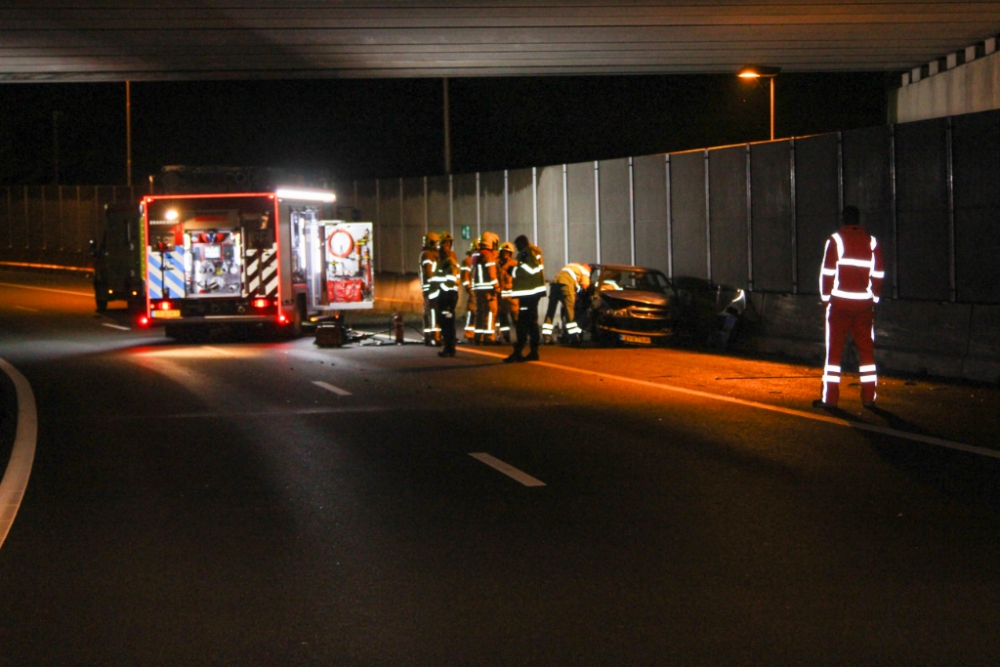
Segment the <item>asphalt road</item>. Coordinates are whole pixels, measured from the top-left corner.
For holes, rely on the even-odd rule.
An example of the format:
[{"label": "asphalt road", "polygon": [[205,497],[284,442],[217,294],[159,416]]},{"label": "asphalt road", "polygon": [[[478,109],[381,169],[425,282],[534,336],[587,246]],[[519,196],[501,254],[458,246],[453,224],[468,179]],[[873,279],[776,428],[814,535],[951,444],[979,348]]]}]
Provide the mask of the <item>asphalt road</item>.
[{"label": "asphalt road", "polygon": [[[909,378],[884,378],[879,413],[861,411],[855,387],[845,387],[844,413],[832,416],[809,407],[818,390],[818,369],[796,364],[683,351],[544,347],[542,363],[503,365],[504,347],[463,348],[446,361],[421,344],[318,349],[310,337],[288,343],[215,337],[202,344],[176,345],[157,332],[135,330],[122,310],[98,316],[79,279],[0,272],[0,355],[28,379],[37,405],[38,434],[30,481],[0,554],[0,665],[995,665],[1000,659],[1000,475],[998,388]],[[11,381],[0,374],[0,474],[10,457],[17,407]]]}]

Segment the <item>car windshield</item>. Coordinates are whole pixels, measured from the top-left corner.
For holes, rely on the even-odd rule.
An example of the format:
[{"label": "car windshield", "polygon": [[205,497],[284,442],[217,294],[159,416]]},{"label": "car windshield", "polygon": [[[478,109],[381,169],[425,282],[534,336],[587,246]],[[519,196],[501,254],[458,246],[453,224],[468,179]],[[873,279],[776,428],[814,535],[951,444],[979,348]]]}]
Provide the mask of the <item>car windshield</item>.
[{"label": "car windshield", "polygon": [[667,293],[669,286],[668,279],[661,272],[648,270],[616,269],[602,269],[598,279],[597,287],[598,291],[623,290],[651,291],[662,293]]}]

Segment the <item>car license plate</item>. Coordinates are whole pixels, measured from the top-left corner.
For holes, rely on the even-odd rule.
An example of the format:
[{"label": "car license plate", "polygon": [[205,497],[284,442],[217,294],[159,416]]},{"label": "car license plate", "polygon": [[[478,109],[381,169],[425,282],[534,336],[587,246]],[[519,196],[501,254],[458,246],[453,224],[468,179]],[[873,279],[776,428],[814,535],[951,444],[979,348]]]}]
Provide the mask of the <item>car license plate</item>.
[{"label": "car license plate", "polygon": [[182,313],[178,310],[153,310],[151,315],[155,318],[161,319],[180,318]]},{"label": "car license plate", "polygon": [[652,341],[650,337],[630,335],[626,334],[621,335],[622,342],[631,343],[650,345]]}]

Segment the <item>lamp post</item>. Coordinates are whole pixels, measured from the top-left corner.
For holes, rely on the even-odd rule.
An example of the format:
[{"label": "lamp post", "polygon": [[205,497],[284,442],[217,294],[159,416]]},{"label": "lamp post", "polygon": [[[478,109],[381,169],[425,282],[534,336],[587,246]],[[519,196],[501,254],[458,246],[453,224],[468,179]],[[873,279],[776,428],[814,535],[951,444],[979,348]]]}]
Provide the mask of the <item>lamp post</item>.
[{"label": "lamp post", "polygon": [[773,142],[775,138],[775,79],[780,71],[781,67],[774,67],[754,65],[749,65],[740,69],[737,75],[739,78],[747,80],[751,79],[756,80],[763,78],[769,79],[770,85],[770,138]]}]

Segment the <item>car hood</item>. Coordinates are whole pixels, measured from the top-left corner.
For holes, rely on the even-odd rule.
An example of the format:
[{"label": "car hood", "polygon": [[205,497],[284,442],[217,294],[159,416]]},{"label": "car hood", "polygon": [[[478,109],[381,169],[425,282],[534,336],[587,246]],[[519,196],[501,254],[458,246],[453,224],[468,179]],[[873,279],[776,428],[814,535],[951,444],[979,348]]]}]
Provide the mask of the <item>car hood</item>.
[{"label": "car hood", "polygon": [[615,290],[602,292],[600,294],[601,299],[610,307],[615,308],[619,308],[636,305],[644,306],[665,307],[670,304],[670,297],[668,294],[650,291]]}]

